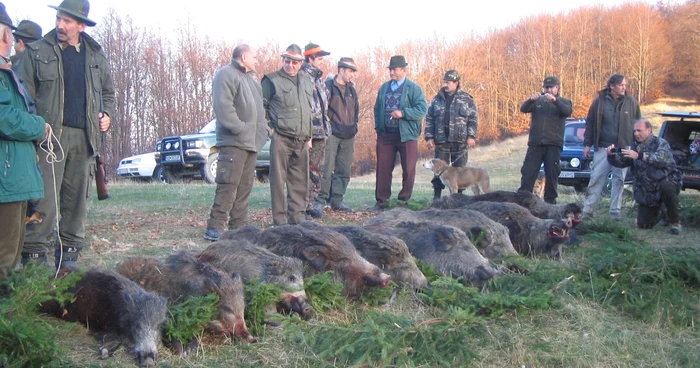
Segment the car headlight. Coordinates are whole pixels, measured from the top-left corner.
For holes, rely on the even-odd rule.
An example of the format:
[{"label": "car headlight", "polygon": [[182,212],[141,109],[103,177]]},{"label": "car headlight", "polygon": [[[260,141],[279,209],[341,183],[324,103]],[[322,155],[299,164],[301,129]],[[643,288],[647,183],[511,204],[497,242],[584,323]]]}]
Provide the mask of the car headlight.
[{"label": "car headlight", "polygon": [[166,150],[170,150],[172,146],[170,142],[169,142],[165,144],[165,148]]},{"label": "car headlight", "polygon": [[136,164],[140,163],[141,159],[142,158],[137,158],[132,160],[132,164]]},{"label": "car headlight", "polygon": [[579,167],[581,163],[579,158],[572,158],[570,161],[570,163],[571,167],[576,168],[578,168]]},{"label": "car headlight", "polygon": [[180,145],[179,142],[175,142],[173,145],[174,149],[179,149]]},{"label": "car headlight", "polygon": [[195,141],[190,141],[186,142],[186,147],[189,148],[201,148],[203,144],[203,141],[199,140],[193,140]]}]

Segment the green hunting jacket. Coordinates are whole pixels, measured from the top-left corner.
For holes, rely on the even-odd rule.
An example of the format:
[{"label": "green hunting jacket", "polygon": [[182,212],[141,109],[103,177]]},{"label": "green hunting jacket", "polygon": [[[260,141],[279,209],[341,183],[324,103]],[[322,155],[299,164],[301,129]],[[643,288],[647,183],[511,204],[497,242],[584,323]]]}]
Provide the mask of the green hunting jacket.
[{"label": "green hunting jacket", "polygon": [[[426,99],[422,88],[414,82],[406,78],[403,87],[400,106],[403,116],[399,121],[399,131],[402,142],[417,140],[421,133],[422,122],[426,115],[428,109]],[[374,107],[375,129],[378,135],[384,135],[385,131],[385,97],[387,92],[390,88],[391,81],[387,81],[380,87]]]},{"label": "green hunting jacket", "polygon": [[[46,34],[43,38],[28,44],[19,69],[19,77],[32,98],[36,103],[37,113],[44,118],[46,122],[50,124],[56,136],[60,137],[63,125],[64,93],[63,67],[60,47],[54,29]],[[89,142],[94,154],[98,154],[101,134],[99,127],[99,115],[102,100],[103,110],[111,119],[111,125],[115,123],[116,112],[114,88],[108,61],[100,46],[95,40],[85,33],[81,33],[80,40],[81,47],[86,47],[86,100],[87,133],[89,138]]]},{"label": "green hunting jacket", "polygon": [[37,154],[34,143],[43,137],[45,130],[44,120],[40,116],[29,114],[30,102],[17,78],[4,61],[0,58],[0,161],[2,168],[0,175],[0,203],[18,202],[33,199],[38,199],[44,196],[43,182],[37,166]]},{"label": "green hunting jacket", "polygon": [[262,81],[262,88],[265,107],[269,121],[269,126],[275,130],[275,134],[280,134],[289,138],[303,140],[309,140],[312,136],[312,122],[311,105],[313,101],[313,86],[310,80],[301,74],[291,77],[282,69],[266,74]]}]

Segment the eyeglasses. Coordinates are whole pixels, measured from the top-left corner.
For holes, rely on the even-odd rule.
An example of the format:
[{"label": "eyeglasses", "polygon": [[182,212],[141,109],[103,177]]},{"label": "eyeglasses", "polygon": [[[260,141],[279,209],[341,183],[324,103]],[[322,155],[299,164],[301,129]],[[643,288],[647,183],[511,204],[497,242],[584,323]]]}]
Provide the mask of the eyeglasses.
[{"label": "eyeglasses", "polygon": [[301,63],[301,61],[295,60],[288,58],[284,58],[283,63],[286,64],[291,64],[296,66],[297,65]]}]

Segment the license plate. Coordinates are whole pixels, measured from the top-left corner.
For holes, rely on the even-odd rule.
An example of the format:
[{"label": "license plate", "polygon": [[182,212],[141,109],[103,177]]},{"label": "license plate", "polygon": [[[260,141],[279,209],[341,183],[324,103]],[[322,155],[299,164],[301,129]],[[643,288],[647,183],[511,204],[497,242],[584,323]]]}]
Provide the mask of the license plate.
[{"label": "license plate", "polygon": [[575,173],[570,171],[561,171],[559,175],[560,178],[573,178],[575,177]]},{"label": "license plate", "polygon": [[164,157],[164,161],[169,162],[176,161],[180,161],[180,155],[169,155]]},{"label": "license plate", "polygon": [[119,174],[125,174],[129,171],[126,169],[118,169],[117,172]]}]

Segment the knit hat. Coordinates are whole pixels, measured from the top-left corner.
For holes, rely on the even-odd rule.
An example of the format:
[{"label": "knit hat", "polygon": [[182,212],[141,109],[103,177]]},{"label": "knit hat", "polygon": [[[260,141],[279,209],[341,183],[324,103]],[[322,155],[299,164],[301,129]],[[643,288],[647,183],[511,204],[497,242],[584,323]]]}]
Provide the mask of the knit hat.
[{"label": "knit hat", "polygon": [[290,44],[286,49],[285,52],[283,52],[281,56],[284,57],[294,60],[299,61],[303,61],[304,59],[301,49],[298,45],[294,44]]},{"label": "knit hat", "polygon": [[347,68],[355,71],[359,71],[353,59],[349,57],[343,57],[339,60],[338,64],[338,68]]}]

